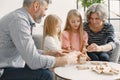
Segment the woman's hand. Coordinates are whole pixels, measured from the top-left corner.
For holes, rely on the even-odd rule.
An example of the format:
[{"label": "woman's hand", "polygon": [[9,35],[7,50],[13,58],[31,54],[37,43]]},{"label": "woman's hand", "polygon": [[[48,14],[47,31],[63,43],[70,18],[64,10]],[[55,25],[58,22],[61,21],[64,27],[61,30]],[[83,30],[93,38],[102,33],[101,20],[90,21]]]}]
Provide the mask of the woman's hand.
[{"label": "woman's hand", "polygon": [[101,47],[94,43],[93,43],[87,47],[87,51],[90,52],[97,52],[101,51]]}]

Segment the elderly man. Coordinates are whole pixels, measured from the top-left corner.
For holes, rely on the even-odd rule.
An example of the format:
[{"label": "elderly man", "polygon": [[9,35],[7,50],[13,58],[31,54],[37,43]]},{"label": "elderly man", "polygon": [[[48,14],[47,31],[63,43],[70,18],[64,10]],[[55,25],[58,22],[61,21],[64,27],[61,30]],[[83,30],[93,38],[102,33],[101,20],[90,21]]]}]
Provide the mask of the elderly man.
[{"label": "elderly man", "polygon": [[31,35],[31,30],[32,26],[35,26],[35,22],[40,23],[41,19],[41,18],[45,16],[45,12],[48,8],[49,2],[51,1],[47,0],[24,0],[23,3],[23,7],[14,11],[7,15],[2,18],[1,17],[0,24],[0,71],[1,76],[0,80],[53,80],[53,76],[51,71],[47,68],[50,68],[58,66],[64,66],[65,64],[69,64],[76,63],[77,61],[77,55],[79,54],[68,54],[64,56],[60,56],[55,57],[56,54],[62,54],[58,52],[48,52],[40,50],[37,50]]}]

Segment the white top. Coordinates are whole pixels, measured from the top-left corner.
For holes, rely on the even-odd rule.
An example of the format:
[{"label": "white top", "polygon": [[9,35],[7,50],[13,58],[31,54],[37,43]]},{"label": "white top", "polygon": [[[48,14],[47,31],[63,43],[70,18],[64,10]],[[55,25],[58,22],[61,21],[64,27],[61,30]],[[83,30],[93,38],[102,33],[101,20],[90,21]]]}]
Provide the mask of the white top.
[{"label": "white top", "polygon": [[46,36],[44,42],[44,50],[52,50],[56,51],[61,50],[61,43],[57,36],[51,37],[53,36]]}]

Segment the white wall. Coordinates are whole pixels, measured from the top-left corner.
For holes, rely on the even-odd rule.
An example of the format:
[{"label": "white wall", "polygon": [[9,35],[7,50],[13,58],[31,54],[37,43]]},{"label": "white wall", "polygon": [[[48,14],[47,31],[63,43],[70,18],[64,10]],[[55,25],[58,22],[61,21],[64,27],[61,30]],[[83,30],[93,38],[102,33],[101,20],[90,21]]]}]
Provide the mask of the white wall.
[{"label": "white wall", "polygon": [[[62,19],[63,23],[62,24],[62,28],[63,28],[65,23],[66,17],[67,14],[70,9],[76,8],[76,0],[52,0],[52,4],[50,4],[46,14],[48,15],[49,14],[56,14]],[[23,0],[0,0],[0,18],[4,16],[6,14],[18,8],[22,7]],[[35,31],[40,29],[37,28],[39,27],[36,27],[34,32],[37,33],[41,32],[39,31]],[[37,26],[39,26],[43,25],[44,20],[40,23],[42,24],[37,24]]]},{"label": "white wall", "polygon": [[4,16],[6,14],[22,6],[22,4],[23,0],[0,0],[0,18]]},{"label": "white wall", "polygon": [[76,0],[52,0],[53,2],[49,7],[48,11],[48,15],[50,13],[58,14],[56,15],[60,16],[63,21],[64,24],[66,17],[66,16],[69,10],[75,8],[76,8]]},{"label": "white wall", "polygon": [[[63,21],[63,23],[66,17],[67,12],[71,9],[74,8],[76,8],[76,3],[75,5],[76,1],[74,0],[52,0],[52,4],[49,5],[49,8],[47,12],[47,16],[49,14],[56,14],[61,17],[61,18]],[[20,7],[22,7],[23,0],[0,0],[0,19],[2,17],[6,14]]]},{"label": "white wall", "polygon": [[[76,7],[76,0],[52,0],[52,4],[50,4],[48,10],[47,9],[46,15],[51,14],[57,14],[62,20],[62,29],[64,26],[67,14],[70,9],[75,9]],[[43,21],[41,24],[43,24],[44,20]],[[44,18],[45,18],[45,17],[44,16]]]}]

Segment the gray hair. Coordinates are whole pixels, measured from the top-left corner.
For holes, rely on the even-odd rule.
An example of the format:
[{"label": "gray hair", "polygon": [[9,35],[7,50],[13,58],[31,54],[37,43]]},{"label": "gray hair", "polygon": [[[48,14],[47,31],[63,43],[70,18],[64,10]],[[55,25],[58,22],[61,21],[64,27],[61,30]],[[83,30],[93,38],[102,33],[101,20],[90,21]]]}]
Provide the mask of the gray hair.
[{"label": "gray hair", "polygon": [[89,21],[91,14],[96,13],[99,15],[100,19],[102,19],[104,22],[107,18],[107,13],[104,5],[99,3],[95,3],[93,4],[89,7],[88,8],[86,12],[86,15],[85,15],[88,22],[89,22]]},{"label": "gray hair", "polygon": [[52,3],[52,0],[24,0],[23,2],[23,6],[30,6],[33,2],[38,1],[42,4],[44,4],[44,2],[47,2],[48,4]]}]

